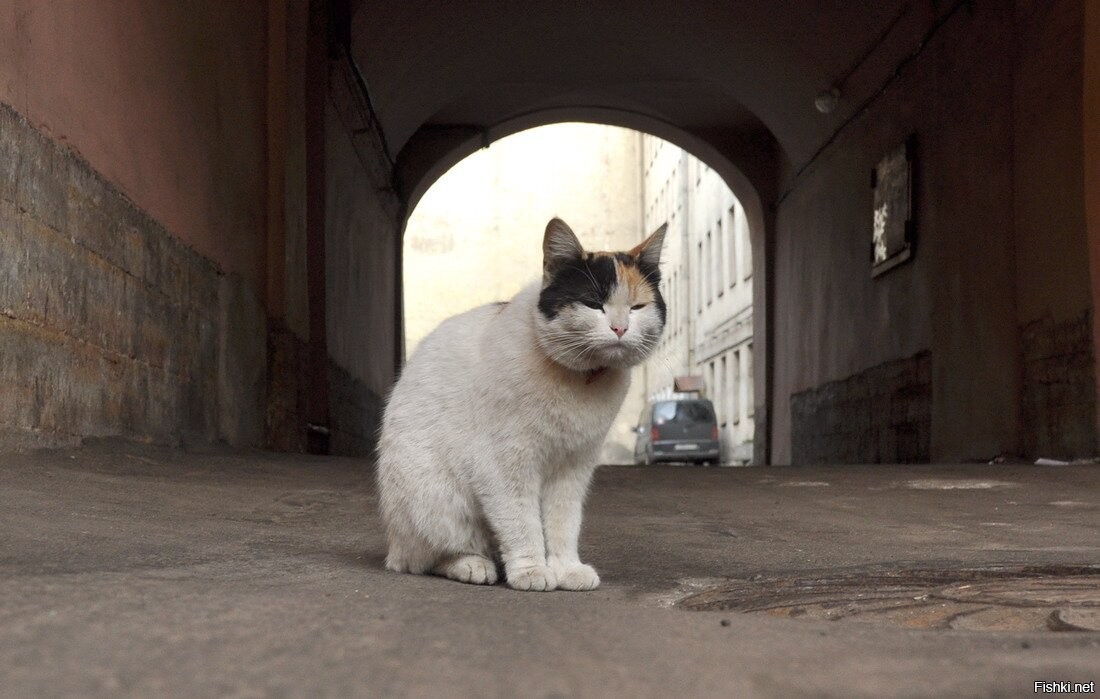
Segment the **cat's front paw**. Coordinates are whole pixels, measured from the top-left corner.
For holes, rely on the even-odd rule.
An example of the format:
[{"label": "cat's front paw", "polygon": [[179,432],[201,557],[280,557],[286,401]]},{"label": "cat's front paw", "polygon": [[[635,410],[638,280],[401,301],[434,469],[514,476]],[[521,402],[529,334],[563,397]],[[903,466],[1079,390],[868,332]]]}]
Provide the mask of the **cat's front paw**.
[{"label": "cat's front paw", "polygon": [[553,570],[557,579],[558,589],[578,591],[595,589],[600,585],[600,579],[595,569],[588,565],[578,562],[551,562],[550,566]]},{"label": "cat's front paw", "polygon": [[433,573],[462,582],[473,584],[495,584],[497,580],[497,572],[495,564],[487,558],[479,555],[467,554],[444,560],[433,569]]},{"label": "cat's front paw", "polygon": [[549,566],[541,565],[537,565],[516,569],[506,569],[506,579],[509,586],[516,590],[539,591],[551,591],[557,588],[558,583],[554,572]]}]

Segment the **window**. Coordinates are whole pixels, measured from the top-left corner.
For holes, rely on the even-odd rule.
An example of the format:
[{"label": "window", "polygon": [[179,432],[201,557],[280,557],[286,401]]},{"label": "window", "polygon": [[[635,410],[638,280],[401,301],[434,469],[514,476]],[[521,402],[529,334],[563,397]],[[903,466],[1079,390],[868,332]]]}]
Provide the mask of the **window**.
[{"label": "window", "polygon": [[684,400],[680,401],[665,401],[654,404],[653,421],[655,425],[662,425],[668,422],[679,424],[694,424],[711,422],[715,419],[713,413],[705,402],[694,400]]},{"label": "window", "polygon": [[706,265],[704,268],[706,272],[706,282],[705,286],[706,292],[706,301],[708,305],[713,302],[713,276],[711,269],[715,255],[714,256],[712,234],[709,230],[705,235],[706,249],[706,258],[704,262]]},{"label": "window", "polygon": [[703,243],[701,240],[698,244],[698,262],[696,267],[697,303],[697,313],[701,314],[702,312],[705,291],[704,280],[704,264]]},{"label": "window", "polygon": [[730,249],[728,258],[729,274],[729,284],[731,288],[737,283],[738,277],[738,268],[739,242],[738,238],[740,230],[738,223],[737,209],[736,205],[730,207],[729,212],[729,224],[728,228],[730,243]]},{"label": "window", "polygon": [[741,239],[742,257],[743,258],[742,269],[743,279],[747,280],[752,277],[753,269],[753,263],[751,243],[746,219],[742,215],[741,220],[741,225],[738,230]]},{"label": "window", "polygon": [[675,331],[676,306],[674,299],[676,284],[676,276],[675,271],[672,271],[667,278],[667,286],[666,290],[663,294],[666,304],[666,331],[665,335],[672,335]]},{"label": "window", "polygon": [[673,272],[672,292],[670,299],[673,305],[671,316],[672,333],[678,335],[679,331],[680,321],[683,311],[679,303],[680,297],[680,281],[679,270]]},{"label": "window", "polygon": [[727,400],[729,393],[727,370],[727,357],[723,355],[720,362],[719,369],[719,378],[720,394],[717,398],[716,404],[719,411],[719,420],[724,428],[730,419],[730,413],[727,407]]},{"label": "window", "polygon": [[715,279],[716,293],[720,298],[723,295],[725,286],[723,279],[723,262],[726,246],[721,217],[719,218],[716,225],[716,243],[715,258],[713,262],[713,267]]},{"label": "window", "polygon": [[678,335],[682,330],[688,311],[685,305],[686,301],[685,286],[682,274],[682,268],[677,268],[677,282],[674,293],[677,300],[677,313],[675,314],[676,324],[676,331]]},{"label": "window", "polygon": [[739,424],[741,419],[740,400],[740,395],[742,388],[742,375],[740,366],[741,358],[741,352],[736,349],[733,353],[732,367],[734,374],[733,383],[731,413],[732,411],[732,419],[734,424]]},{"label": "window", "polygon": [[715,384],[715,363],[712,359],[707,366],[706,387],[707,395],[713,399],[715,396],[716,389]]},{"label": "window", "polygon": [[753,346],[751,342],[746,345],[745,353],[746,361],[746,368],[744,373],[746,388],[746,414],[748,418],[754,417],[754,397],[753,392],[754,388],[753,379]]},{"label": "window", "polygon": [[665,402],[654,405],[654,410],[653,419],[654,423],[659,425],[674,419],[676,415],[676,402]]}]

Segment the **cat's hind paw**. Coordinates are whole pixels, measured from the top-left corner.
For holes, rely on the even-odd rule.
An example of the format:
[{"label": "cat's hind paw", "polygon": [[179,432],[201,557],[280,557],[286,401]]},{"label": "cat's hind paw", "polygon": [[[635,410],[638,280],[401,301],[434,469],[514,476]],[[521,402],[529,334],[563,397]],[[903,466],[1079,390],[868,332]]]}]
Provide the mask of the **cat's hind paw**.
[{"label": "cat's hind paw", "polygon": [[538,591],[553,591],[558,585],[557,580],[553,570],[549,567],[544,565],[537,565],[514,570],[506,570],[507,585],[517,590]]},{"label": "cat's hind paw", "polygon": [[497,582],[498,576],[495,564],[489,559],[479,555],[467,554],[447,559],[436,566],[432,571],[436,574],[465,583],[493,585]]},{"label": "cat's hind paw", "polygon": [[578,562],[570,563],[550,564],[556,575],[558,589],[577,591],[591,590],[597,588],[601,581],[595,569],[588,565]]}]

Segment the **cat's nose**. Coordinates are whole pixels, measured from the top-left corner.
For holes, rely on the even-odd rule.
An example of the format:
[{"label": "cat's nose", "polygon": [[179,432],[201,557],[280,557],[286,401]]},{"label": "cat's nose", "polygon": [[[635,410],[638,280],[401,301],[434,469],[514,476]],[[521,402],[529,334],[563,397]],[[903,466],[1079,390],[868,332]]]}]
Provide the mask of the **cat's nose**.
[{"label": "cat's nose", "polygon": [[613,325],[612,324],[611,328],[616,335],[621,338],[627,331],[627,327],[621,327]]}]

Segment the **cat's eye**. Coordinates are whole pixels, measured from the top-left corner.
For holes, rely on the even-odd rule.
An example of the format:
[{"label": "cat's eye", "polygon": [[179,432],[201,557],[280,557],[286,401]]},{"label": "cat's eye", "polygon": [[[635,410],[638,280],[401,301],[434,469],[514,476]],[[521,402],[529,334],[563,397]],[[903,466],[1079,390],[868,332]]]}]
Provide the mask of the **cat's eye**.
[{"label": "cat's eye", "polygon": [[592,301],[583,301],[582,303],[588,307],[597,310],[603,310],[603,306],[601,303]]},{"label": "cat's eye", "polygon": [[647,304],[643,303],[641,304],[632,305],[631,310],[639,310],[645,307],[646,307]]}]

